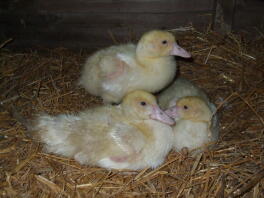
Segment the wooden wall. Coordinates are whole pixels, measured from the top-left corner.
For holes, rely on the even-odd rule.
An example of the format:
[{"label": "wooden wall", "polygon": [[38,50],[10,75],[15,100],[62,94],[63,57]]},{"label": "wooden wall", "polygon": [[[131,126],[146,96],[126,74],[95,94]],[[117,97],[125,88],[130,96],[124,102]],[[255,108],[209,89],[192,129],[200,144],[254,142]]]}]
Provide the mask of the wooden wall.
[{"label": "wooden wall", "polygon": [[216,30],[223,32],[238,31],[248,31],[255,32],[257,27],[260,31],[264,29],[264,0],[217,0],[216,8],[215,21],[215,26]]},{"label": "wooden wall", "polygon": [[250,29],[253,27],[258,28],[264,28],[264,0],[238,0],[236,4],[234,16],[233,26],[232,28],[233,30]]},{"label": "wooden wall", "polygon": [[235,30],[247,29],[250,27],[263,27],[264,21],[264,0],[0,0],[0,43],[9,38],[15,39],[8,47],[23,48],[27,48],[46,47],[50,48],[57,47],[65,47],[75,49],[79,49],[84,48],[88,50],[92,50],[113,44],[112,33],[118,42],[125,42],[133,38],[137,38],[144,32],[150,29],[172,29],[191,24],[197,28],[202,29],[214,22],[215,29],[224,32]]},{"label": "wooden wall", "polygon": [[171,29],[192,24],[198,28],[202,28],[208,25],[211,21],[214,8],[214,0],[205,0],[201,1],[197,0],[5,0],[0,2],[0,21],[1,25],[0,36],[1,40],[11,37],[15,39],[10,46],[24,48],[28,48],[40,46],[43,47],[56,47],[60,46],[70,48],[81,48],[92,49],[107,46],[113,43],[110,32],[116,37],[119,42],[123,42],[130,39],[130,37],[134,37],[138,38],[140,34],[147,30],[155,28],[167,29]]}]

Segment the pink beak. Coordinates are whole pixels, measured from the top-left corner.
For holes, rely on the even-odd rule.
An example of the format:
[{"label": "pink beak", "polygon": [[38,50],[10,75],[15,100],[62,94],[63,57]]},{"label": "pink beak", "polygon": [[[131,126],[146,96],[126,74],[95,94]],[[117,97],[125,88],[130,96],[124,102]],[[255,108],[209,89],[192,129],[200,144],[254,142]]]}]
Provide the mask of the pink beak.
[{"label": "pink beak", "polygon": [[176,106],[173,106],[166,110],[165,113],[170,117],[174,118],[174,119],[178,117],[179,115],[178,110],[179,112],[179,108],[175,105]]},{"label": "pink beak", "polygon": [[180,47],[177,43],[174,43],[173,47],[170,53],[170,55],[181,56],[179,57],[190,58],[191,56],[191,54],[184,49]]},{"label": "pink beak", "polygon": [[151,119],[160,121],[161,122],[166,124],[171,125],[175,124],[175,121],[171,118],[156,105],[155,107],[153,104],[152,111],[152,112],[150,116]]}]

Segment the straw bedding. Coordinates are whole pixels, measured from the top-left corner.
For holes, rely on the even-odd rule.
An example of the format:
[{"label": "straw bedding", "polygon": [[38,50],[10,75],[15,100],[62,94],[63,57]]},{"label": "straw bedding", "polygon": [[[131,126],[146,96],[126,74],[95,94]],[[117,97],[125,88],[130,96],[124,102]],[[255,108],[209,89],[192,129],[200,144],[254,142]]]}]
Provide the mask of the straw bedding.
[{"label": "straw bedding", "polygon": [[97,167],[81,166],[74,160],[51,154],[46,153],[42,149],[42,144],[31,140],[24,126],[11,116],[9,112],[11,105],[26,118],[30,118],[39,112],[47,112],[52,114],[75,112],[103,103],[100,99],[89,95],[81,88],[77,86],[76,82],[80,74],[81,66],[88,54],[83,52],[77,53],[61,48],[51,50],[33,51],[25,53],[13,53],[6,50],[3,43],[0,48],[0,70],[1,74],[0,95],[1,106],[0,110],[0,197],[7,197],[100,197],[243,197],[264,197],[264,56],[264,37],[261,32],[256,39],[248,39],[240,34],[231,34],[223,36],[211,31],[201,33],[193,29],[182,33],[176,32],[182,46],[192,52],[193,61],[179,60],[180,75],[189,79],[204,89],[217,106],[221,124],[220,139],[215,147],[194,158],[182,153],[171,152],[162,166],[154,170],[148,169],[140,171],[124,171],[108,170]]}]

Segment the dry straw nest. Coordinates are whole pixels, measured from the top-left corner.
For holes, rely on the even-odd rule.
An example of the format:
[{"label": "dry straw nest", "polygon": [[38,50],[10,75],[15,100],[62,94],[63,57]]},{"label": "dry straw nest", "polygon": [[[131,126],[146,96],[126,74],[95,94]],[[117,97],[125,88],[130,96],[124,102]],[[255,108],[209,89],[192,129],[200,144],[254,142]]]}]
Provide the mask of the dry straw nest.
[{"label": "dry straw nest", "polygon": [[182,34],[177,32],[180,38],[181,45],[193,53],[193,61],[179,60],[180,75],[184,76],[203,88],[217,105],[221,124],[220,139],[215,147],[194,158],[175,152],[169,154],[164,164],[155,170],[147,169],[140,171],[124,171],[108,170],[97,167],[82,166],[73,160],[44,152],[41,144],[33,141],[28,137],[26,129],[9,114],[7,110],[12,105],[28,119],[38,112],[47,112],[52,114],[72,112],[76,112],[94,105],[101,105],[101,100],[88,94],[76,84],[80,71],[81,66],[88,54],[83,52],[76,53],[65,49],[45,50],[41,52],[13,53],[4,49],[4,42],[0,48],[0,70],[1,74],[0,95],[1,104],[0,121],[0,197],[79,197],[213,197],[250,197],[259,198],[264,196],[264,132],[264,36],[260,33],[257,39],[246,39],[243,35],[231,34],[223,36],[211,31],[201,33],[193,29]]}]

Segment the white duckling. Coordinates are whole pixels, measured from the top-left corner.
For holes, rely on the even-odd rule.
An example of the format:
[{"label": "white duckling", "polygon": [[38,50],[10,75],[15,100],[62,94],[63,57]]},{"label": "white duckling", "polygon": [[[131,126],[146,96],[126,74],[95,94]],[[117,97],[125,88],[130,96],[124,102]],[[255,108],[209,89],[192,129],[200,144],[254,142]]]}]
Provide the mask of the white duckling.
[{"label": "white duckling", "polygon": [[167,114],[175,119],[176,124],[173,128],[174,138],[174,147],[176,151],[180,151],[184,148],[188,148],[188,150],[192,150],[197,149],[191,153],[195,155],[201,152],[207,146],[217,140],[218,136],[218,130],[216,126],[212,126],[211,120],[212,120],[213,113],[206,102],[201,97],[195,96],[187,96],[180,99],[176,102],[176,105],[166,110]]},{"label": "white duckling", "polygon": [[135,91],[128,94],[120,105],[115,106],[107,105],[93,108],[75,115],[70,115],[62,114],[57,116],[41,115],[35,120],[34,129],[39,140],[45,144],[45,149],[50,152],[73,158],[82,164],[93,165],[97,165],[101,167],[112,169],[130,169],[134,170],[149,167],[155,168],[163,162],[165,157],[172,147],[172,129],[169,125],[174,124],[174,120],[167,116],[159,107],[154,96],[144,91]]},{"label": "white duckling", "polygon": [[188,58],[192,56],[177,44],[173,35],[166,31],[154,30],[144,34],[139,41],[137,45],[133,44],[127,44],[115,46],[100,50],[87,59],[80,77],[79,84],[82,85],[91,95],[101,96],[106,103],[117,103],[129,92],[136,90],[144,90],[153,93],[158,92],[172,81],[175,75],[177,69],[175,60],[173,56],[179,56]]}]

